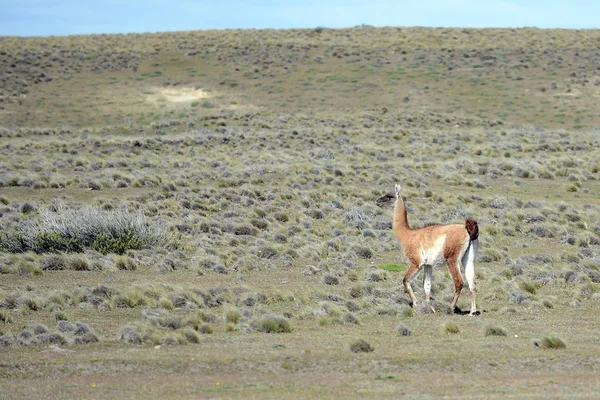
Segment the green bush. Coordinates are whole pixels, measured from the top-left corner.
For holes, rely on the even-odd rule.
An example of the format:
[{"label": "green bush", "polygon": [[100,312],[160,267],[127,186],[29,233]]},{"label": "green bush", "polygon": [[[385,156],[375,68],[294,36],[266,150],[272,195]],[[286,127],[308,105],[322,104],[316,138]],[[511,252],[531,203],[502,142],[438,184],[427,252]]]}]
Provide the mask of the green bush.
[{"label": "green bush", "polygon": [[132,230],[128,229],[124,232],[120,233],[113,237],[110,237],[102,233],[99,234],[91,245],[91,248],[102,254],[114,253],[120,255],[124,254],[128,250],[138,250],[143,248],[143,244],[142,239],[135,234]]},{"label": "green bush", "polygon": [[80,252],[84,249],[79,242],[74,238],[62,236],[59,232],[53,231],[39,233],[33,240],[31,246],[31,250],[39,254],[44,253],[71,252]]}]

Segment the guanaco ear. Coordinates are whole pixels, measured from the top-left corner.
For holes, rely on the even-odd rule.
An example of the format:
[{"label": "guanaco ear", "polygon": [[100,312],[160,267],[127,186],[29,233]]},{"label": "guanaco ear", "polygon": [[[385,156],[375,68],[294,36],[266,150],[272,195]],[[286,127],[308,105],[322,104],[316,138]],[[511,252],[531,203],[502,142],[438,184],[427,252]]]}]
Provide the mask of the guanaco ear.
[{"label": "guanaco ear", "polygon": [[396,184],[395,187],[395,191],[396,199],[399,199],[401,195],[401,186],[400,184]]}]

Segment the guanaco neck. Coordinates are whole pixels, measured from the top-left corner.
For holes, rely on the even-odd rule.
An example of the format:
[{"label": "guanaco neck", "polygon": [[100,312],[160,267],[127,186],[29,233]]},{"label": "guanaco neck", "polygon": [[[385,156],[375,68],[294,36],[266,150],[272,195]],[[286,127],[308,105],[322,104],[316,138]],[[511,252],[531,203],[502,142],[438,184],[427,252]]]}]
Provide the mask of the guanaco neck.
[{"label": "guanaco neck", "polygon": [[402,243],[411,230],[407,218],[407,211],[404,202],[400,196],[395,202],[393,224],[393,230],[396,236],[400,241]]}]

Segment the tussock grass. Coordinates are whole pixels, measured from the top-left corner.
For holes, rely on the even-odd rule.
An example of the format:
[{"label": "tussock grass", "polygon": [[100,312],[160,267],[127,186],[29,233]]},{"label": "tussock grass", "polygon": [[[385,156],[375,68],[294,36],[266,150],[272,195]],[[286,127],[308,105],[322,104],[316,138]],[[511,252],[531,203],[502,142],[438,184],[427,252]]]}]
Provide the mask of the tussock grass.
[{"label": "tussock grass", "polygon": [[261,332],[270,333],[289,333],[292,329],[289,322],[286,318],[280,316],[274,315],[266,315],[255,318],[251,322],[251,327],[256,330]]},{"label": "tussock grass", "polygon": [[457,324],[449,321],[444,324],[443,329],[444,332],[450,334],[455,334],[460,333],[460,330]]},{"label": "tussock grass", "polygon": [[490,325],[486,327],[485,332],[485,336],[507,336],[507,335],[506,331],[502,328],[495,326]]},{"label": "tussock grass", "polygon": [[546,336],[548,337],[543,337],[540,341],[535,343],[541,348],[544,349],[566,349],[567,346],[563,340],[557,337],[553,336]]},{"label": "tussock grass", "polygon": [[5,323],[12,323],[13,320],[11,315],[7,312],[2,310],[0,310],[0,322]]},{"label": "tussock grass", "polygon": [[231,322],[229,323],[237,324],[240,320],[242,318],[242,314],[238,309],[232,308],[230,308],[225,311],[225,318],[226,322]]}]

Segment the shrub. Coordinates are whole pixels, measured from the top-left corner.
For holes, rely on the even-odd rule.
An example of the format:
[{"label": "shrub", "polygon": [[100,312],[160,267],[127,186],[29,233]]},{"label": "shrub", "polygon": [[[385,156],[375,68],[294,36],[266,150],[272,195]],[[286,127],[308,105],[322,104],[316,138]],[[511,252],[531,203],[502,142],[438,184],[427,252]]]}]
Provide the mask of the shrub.
[{"label": "shrub", "polygon": [[349,293],[351,297],[356,298],[362,297],[363,295],[363,290],[361,285],[354,285],[349,289]]},{"label": "shrub", "polygon": [[122,308],[133,308],[138,306],[142,306],[147,304],[147,300],[143,293],[136,290],[130,290],[127,294],[118,296],[115,301],[116,306]]},{"label": "shrub", "polygon": [[339,280],[336,276],[327,274],[323,276],[323,282],[328,285],[337,285],[339,284]]},{"label": "shrub", "polygon": [[60,255],[50,255],[43,260],[41,266],[42,270],[48,270],[53,271],[66,269],[66,261],[64,257]]},{"label": "shrub", "polygon": [[0,252],[18,253],[26,251],[28,247],[27,242],[27,238],[23,232],[16,231],[8,232],[10,231],[0,232]]},{"label": "shrub", "polygon": [[36,323],[32,325],[31,328],[35,334],[37,334],[48,333],[48,329],[45,325],[38,323]]},{"label": "shrub", "polygon": [[270,259],[276,257],[278,253],[276,249],[274,247],[267,245],[263,245],[265,246],[260,247],[257,252],[257,256],[260,258],[266,259]]},{"label": "shrub", "polygon": [[355,245],[354,250],[356,254],[359,258],[368,259],[372,258],[373,254],[371,250],[367,247],[361,246],[356,246]]},{"label": "shrub", "polygon": [[0,336],[0,347],[8,347],[12,345],[14,338],[12,335],[8,334],[3,334],[5,335]]},{"label": "shrub", "polygon": [[124,232],[118,233],[116,236],[110,237],[103,233],[98,234],[90,247],[102,254],[114,253],[120,255],[124,254],[127,250],[138,250],[143,248],[142,239],[135,234],[132,230],[128,229]]},{"label": "shrub", "polygon": [[226,321],[235,324],[237,324],[242,317],[241,313],[238,309],[234,308],[228,308],[230,309],[226,310],[225,315]]},{"label": "shrub", "polygon": [[359,305],[356,301],[352,300],[348,300],[345,304],[348,310],[352,312],[355,312],[360,310],[360,306]]},{"label": "shrub", "polygon": [[137,265],[133,259],[129,257],[121,256],[123,257],[118,257],[115,259],[115,263],[116,267],[120,270],[132,271],[137,270]]},{"label": "shrub", "polygon": [[566,348],[566,344],[560,338],[552,336],[548,337],[544,337],[538,344],[540,348],[545,349],[564,349]]},{"label": "shrub", "polygon": [[553,309],[554,307],[554,306],[550,300],[546,299],[545,298],[542,302],[542,305],[546,307],[546,308]]},{"label": "shrub", "polygon": [[288,320],[284,317],[272,315],[265,315],[267,316],[262,316],[253,320],[251,325],[255,329],[260,332],[273,333],[287,333],[291,332],[291,327]]},{"label": "shrub", "polygon": [[402,315],[405,317],[413,317],[414,315],[414,309],[411,307],[405,307],[402,311]]},{"label": "shrub", "polygon": [[87,259],[79,257],[74,257],[69,260],[69,265],[70,269],[78,271],[87,271],[91,270],[89,261]]},{"label": "shrub", "polygon": [[257,228],[261,230],[267,230],[269,225],[267,221],[263,219],[252,219],[251,222],[252,225]]},{"label": "shrub", "polygon": [[59,210],[55,212],[42,212],[38,218],[28,222],[22,227],[24,238],[24,250],[32,250],[38,253],[57,252],[81,252],[85,248],[91,248],[103,254],[112,253],[121,254],[130,249],[142,249],[165,245],[167,241],[165,224],[150,224],[141,211],[131,213],[126,210],[105,210],[89,207],[79,209],[73,210]]},{"label": "shrub", "polygon": [[538,289],[537,285],[529,281],[521,281],[519,284],[519,288],[523,289],[522,290],[531,294],[534,295],[536,294]]},{"label": "shrub", "polygon": [[75,337],[73,339],[75,344],[81,344],[94,343],[99,342],[99,339],[90,326],[86,323],[76,322],[75,325],[75,329],[73,333]]},{"label": "shrub", "polygon": [[160,307],[167,310],[172,310],[175,308],[173,302],[168,298],[163,297],[159,299],[158,303],[159,307]]},{"label": "shrub", "polygon": [[444,327],[444,331],[447,333],[454,334],[456,334],[460,332],[460,330],[457,324],[453,322],[447,322]]},{"label": "shrub", "polygon": [[213,329],[209,324],[203,323],[205,324],[200,324],[197,329],[198,331],[199,332],[203,334],[211,334],[213,333]]},{"label": "shrub", "polygon": [[161,317],[155,319],[156,323],[162,328],[170,329],[171,330],[175,330],[180,329],[183,325],[183,320],[181,316],[172,314],[168,314]]},{"label": "shrub", "polygon": [[507,336],[507,334],[505,330],[499,327],[493,326],[487,326],[485,330],[485,336]]},{"label": "shrub", "polygon": [[76,238],[63,236],[58,232],[53,230],[51,231],[41,232],[33,238],[31,245],[31,250],[37,253],[77,252],[81,252],[83,248]]},{"label": "shrub", "polygon": [[75,326],[69,322],[65,320],[61,320],[57,322],[57,327],[60,332],[74,332],[75,330]]},{"label": "shrub", "polygon": [[363,339],[359,339],[353,342],[352,342],[350,346],[350,350],[355,353],[364,352],[370,352],[374,351],[373,347],[367,342]]},{"label": "shrub", "polygon": [[399,323],[399,324],[396,329],[399,334],[403,336],[410,336],[412,333],[410,329],[405,325],[403,323]]},{"label": "shrub", "polygon": [[201,321],[209,323],[213,323],[216,321],[216,317],[212,314],[208,313],[204,311],[199,311],[197,314],[197,316]]},{"label": "shrub", "polygon": [[132,327],[128,326],[126,326],[120,330],[119,336],[119,340],[123,341],[127,343],[136,344],[142,344],[142,338],[138,332]]},{"label": "shrub", "polygon": [[35,206],[31,205],[32,204],[25,202],[21,207],[21,212],[24,214],[28,214],[33,212],[36,210]]},{"label": "shrub", "polygon": [[0,310],[0,322],[7,323],[12,323],[12,316],[7,312]]},{"label": "shrub", "polygon": [[28,298],[25,300],[25,304],[28,309],[32,311],[38,311],[42,308],[43,304],[42,304],[41,300],[40,300],[36,298]]},{"label": "shrub", "polygon": [[233,231],[234,235],[246,235],[255,236],[259,233],[258,229],[252,226],[244,225],[240,225],[236,227],[235,227]]},{"label": "shrub", "polygon": [[285,213],[279,212],[274,214],[274,217],[277,221],[282,222],[284,223],[289,221],[289,216]]},{"label": "shrub", "polygon": [[200,335],[197,332],[190,328],[185,328],[181,330],[181,334],[185,339],[188,343],[196,343],[194,344],[200,343],[201,339]]},{"label": "shrub", "polygon": [[359,324],[359,321],[355,314],[354,314],[351,312],[347,312],[342,315],[342,320],[344,323],[351,324]]},{"label": "shrub", "polygon": [[383,281],[387,279],[387,275],[384,271],[372,270],[368,271],[366,276],[366,280],[372,282],[378,282]]}]

